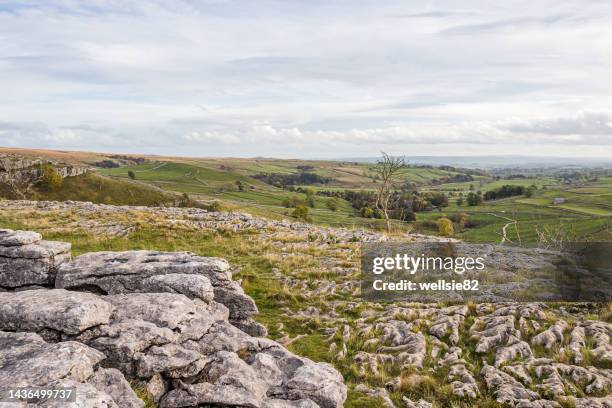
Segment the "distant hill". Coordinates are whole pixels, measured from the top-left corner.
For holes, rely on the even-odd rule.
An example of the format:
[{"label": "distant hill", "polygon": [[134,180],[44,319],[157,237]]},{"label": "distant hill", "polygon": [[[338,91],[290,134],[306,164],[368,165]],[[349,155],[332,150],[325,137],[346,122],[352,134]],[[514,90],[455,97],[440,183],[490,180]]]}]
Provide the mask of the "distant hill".
[{"label": "distant hill", "polygon": [[[510,155],[508,156],[405,156],[406,161],[410,164],[417,165],[444,166],[451,166],[467,168],[480,168],[484,169],[499,168],[539,168],[562,167],[572,167],[585,168],[602,166],[607,167],[612,166],[612,158],[548,157],[537,157]],[[338,160],[362,163],[374,163],[380,158],[376,157],[362,157],[360,158],[339,158]]]}]

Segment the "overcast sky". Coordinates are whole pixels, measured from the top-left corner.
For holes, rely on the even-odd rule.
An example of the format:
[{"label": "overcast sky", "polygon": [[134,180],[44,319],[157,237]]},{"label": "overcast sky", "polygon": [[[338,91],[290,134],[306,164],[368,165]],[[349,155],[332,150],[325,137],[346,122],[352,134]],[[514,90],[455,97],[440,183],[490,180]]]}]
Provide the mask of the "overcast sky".
[{"label": "overcast sky", "polygon": [[607,0],[537,1],[384,1],[224,1],[163,1],[97,0],[0,1],[0,146],[28,147],[207,156],[349,157],[376,156],[381,151],[410,155],[456,155],[515,154],[557,156],[612,156],[612,2]]}]

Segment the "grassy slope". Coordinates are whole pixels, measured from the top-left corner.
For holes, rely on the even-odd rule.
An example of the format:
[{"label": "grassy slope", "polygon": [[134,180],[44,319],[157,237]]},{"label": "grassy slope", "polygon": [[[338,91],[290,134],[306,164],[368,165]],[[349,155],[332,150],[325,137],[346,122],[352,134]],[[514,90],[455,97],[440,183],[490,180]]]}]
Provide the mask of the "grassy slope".
[{"label": "grassy slope", "polygon": [[[142,205],[147,206],[163,204],[172,201],[174,197],[150,186],[130,181],[113,179],[89,172],[83,175],[64,179],[62,186],[52,191],[45,190],[40,188],[36,189],[32,198],[39,200],[62,201],[70,200],[79,201],[90,201],[96,203],[123,205]],[[0,196],[4,196],[8,198],[16,198],[7,191],[0,191]]]},{"label": "grassy slope", "polygon": [[[245,170],[231,162],[224,164],[204,162],[208,167],[203,167],[201,162],[195,164],[168,162],[157,162],[134,166],[100,170],[100,173],[118,179],[128,179],[128,171],[134,171],[137,181],[148,183],[170,192],[188,193],[194,198],[222,200],[231,208],[273,218],[289,217],[293,209],[283,207],[283,200],[292,196],[305,201],[305,194],[293,193],[271,186],[242,174]],[[347,201],[339,199],[337,212],[329,210],[326,204],[328,197],[315,196],[314,207],[309,210],[311,220],[316,223],[328,225],[354,227],[372,227],[378,228],[383,225],[380,220],[372,220],[359,217]],[[245,167],[256,166],[259,171],[262,164],[240,161]],[[238,179],[244,186],[244,191],[238,191],[235,183]],[[295,163],[291,163],[293,171],[297,171]],[[255,175],[261,171],[251,172]],[[284,170],[289,171],[288,165]]]}]

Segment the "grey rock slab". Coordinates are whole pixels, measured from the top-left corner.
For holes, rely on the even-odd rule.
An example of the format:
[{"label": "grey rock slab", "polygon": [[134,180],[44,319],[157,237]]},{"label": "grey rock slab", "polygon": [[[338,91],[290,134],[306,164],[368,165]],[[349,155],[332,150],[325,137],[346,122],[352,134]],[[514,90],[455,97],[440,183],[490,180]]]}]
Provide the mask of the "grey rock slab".
[{"label": "grey rock slab", "polygon": [[28,259],[49,258],[62,254],[71,252],[71,244],[66,242],[54,241],[39,241],[39,242],[17,246],[0,246],[0,257],[13,258],[24,258]]},{"label": "grey rock slab", "polygon": [[44,386],[60,379],[69,379],[79,382],[84,382],[93,375],[94,367],[106,357],[100,352],[80,343],[71,341],[56,343],[47,343],[38,335],[31,333],[22,333],[0,332],[0,388],[38,385]]},{"label": "grey rock slab", "polygon": [[17,292],[0,292],[0,329],[15,331],[37,331],[47,329],[51,329],[70,334],[78,334],[89,327],[108,323],[113,309],[112,305],[96,295],[87,293],[66,291],[62,289],[42,289]]},{"label": "grey rock slab", "polygon": [[184,369],[188,366],[204,357],[199,353],[176,344],[171,343],[161,346],[152,346],[144,353],[139,353],[135,355],[136,363],[136,373],[138,377],[145,378],[149,378],[158,373],[165,373],[180,369]]},{"label": "grey rock slab", "polygon": [[95,252],[82,255],[62,267],[58,277],[57,287],[73,287],[88,284],[95,284],[108,293],[126,293],[135,279],[141,279],[152,276],[178,273],[202,275],[208,277],[214,286],[231,281],[231,275],[228,264],[225,260],[218,258],[199,257],[187,252],[178,253],[149,251],[127,251],[125,252]]},{"label": "grey rock slab", "polygon": [[310,399],[317,403],[321,408],[338,408],[342,407],[347,395],[347,390],[342,377],[332,366],[322,363],[316,364],[306,360],[307,362],[296,370],[292,377],[274,390],[270,396],[278,397],[282,396],[286,399],[294,400],[297,399]]},{"label": "grey rock slab", "polygon": [[36,285],[53,286],[58,266],[70,259],[70,253],[60,253],[53,256],[36,258],[18,257],[6,257],[0,256],[0,287],[12,288],[16,288],[28,285]]},{"label": "grey rock slab", "polygon": [[30,244],[37,242],[42,240],[42,235],[38,233],[31,231],[15,231],[8,229],[0,229],[0,246],[18,246]]},{"label": "grey rock slab", "polygon": [[135,319],[152,323],[160,327],[168,328],[177,332],[182,340],[200,338],[211,327],[214,322],[227,320],[228,314],[227,309],[222,305],[213,302],[209,304],[195,300],[191,300],[183,295],[167,293],[138,293],[107,296],[103,298],[115,307],[113,318],[115,322],[125,320]]},{"label": "grey rock slab", "polygon": [[74,339],[89,345],[94,348],[103,352],[107,357],[108,361],[120,367],[125,363],[130,363],[136,354],[154,345],[162,345],[177,341],[178,336],[171,329],[159,327],[152,323],[139,320],[132,319],[99,326],[86,331]]},{"label": "grey rock slab", "polygon": [[208,404],[251,407],[255,408],[261,406],[266,394],[267,385],[262,379],[258,372],[235,354],[230,352],[220,351],[215,355],[207,366],[206,377],[207,381],[194,384],[184,384],[178,389],[172,391],[162,398],[161,406],[166,407]]},{"label": "grey rock slab", "polygon": [[154,276],[144,279],[141,283],[140,289],[144,292],[153,293],[163,292],[183,294],[191,299],[200,299],[207,302],[212,301],[214,297],[213,287],[209,279],[205,276],[189,274],[170,274],[168,275],[160,275]]},{"label": "grey rock slab", "polygon": [[[111,395],[106,392],[95,387],[94,385],[86,383],[81,383],[68,379],[63,379],[51,383],[50,386],[59,388],[68,387],[74,387],[76,390],[76,402],[68,402],[49,400],[33,405],[41,408],[122,408],[125,406],[115,402]],[[32,404],[26,407],[32,407]]]},{"label": "grey rock slab", "polygon": [[138,398],[121,372],[115,369],[109,368],[111,369],[99,369],[88,382],[93,385],[97,389],[107,393],[111,396],[114,402],[122,408],[141,408],[144,406],[144,402]]},{"label": "grey rock slab", "polygon": [[[192,298],[199,298],[207,302],[213,299],[229,308],[231,320],[236,321],[247,319],[258,312],[255,302],[245,294],[238,282],[232,281],[228,263],[220,258],[199,257],[189,253],[174,253],[150,251],[128,251],[126,252],[106,252],[88,253],[60,266],[55,282],[56,287],[61,288],[92,291],[107,294],[114,294],[148,292],[163,292],[180,293]],[[194,275],[208,279],[213,289],[212,295],[208,284],[204,279],[192,277],[187,279],[184,275]],[[180,278],[170,276],[179,274]]]},{"label": "grey rock slab", "polygon": [[287,400],[271,399],[267,399],[262,402],[261,408],[320,408],[314,401],[308,399],[294,400],[295,401]]},{"label": "grey rock slab", "polygon": [[493,395],[499,403],[506,404],[513,406],[523,402],[533,401],[539,399],[539,394],[526,388],[520,383],[507,373],[503,372],[496,368],[488,365],[485,365],[481,371],[485,383],[487,388]]}]

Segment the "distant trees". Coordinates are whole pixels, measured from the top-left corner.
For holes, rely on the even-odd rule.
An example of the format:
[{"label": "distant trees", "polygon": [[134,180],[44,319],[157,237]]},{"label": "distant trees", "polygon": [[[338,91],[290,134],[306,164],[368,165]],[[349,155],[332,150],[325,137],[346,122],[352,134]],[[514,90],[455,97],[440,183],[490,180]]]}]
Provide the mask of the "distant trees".
[{"label": "distant trees", "polygon": [[135,180],[136,178],[135,172],[131,170],[129,170],[127,174],[130,179]]},{"label": "distant trees", "polygon": [[484,200],[492,200],[510,197],[513,196],[523,195],[525,192],[525,187],[520,185],[504,185],[499,188],[494,190],[490,190],[486,192],[485,191]]},{"label": "distant trees", "polygon": [[537,186],[534,184],[530,185],[525,191],[525,196],[529,198],[533,196],[537,190]]},{"label": "distant trees", "polygon": [[119,163],[116,162],[111,160],[106,159],[98,162],[94,162],[94,166],[102,168],[116,168],[120,167]]},{"label": "distant trees", "polygon": [[302,185],[327,184],[333,180],[330,178],[319,176],[318,174],[305,171],[301,171],[296,174],[272,173],[265,173],[253,175],[252,177],[260,180],[268,184],[281,188],[293,185]]},{"label": "distant trees", "polygon": [[468,206],[476,206],[481,204],[482,202],[482,195],[478,193],[470,192],[469,192],[466,199]]},{"label": "distant trees", "polygon": [[470,225],[469,217],[468,214],[464,213],[455,213],[449,217],[454,223],[461,232],[463,230]]}]

